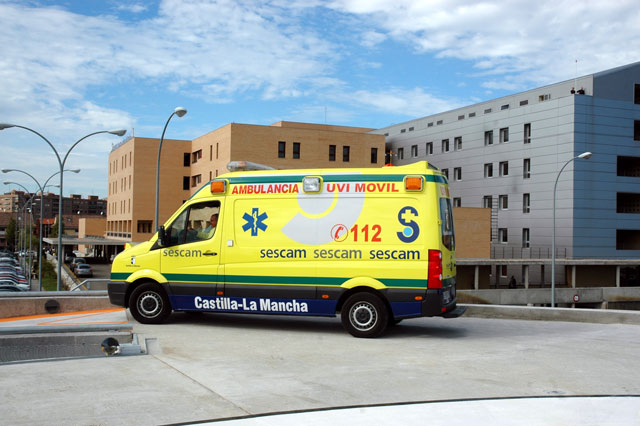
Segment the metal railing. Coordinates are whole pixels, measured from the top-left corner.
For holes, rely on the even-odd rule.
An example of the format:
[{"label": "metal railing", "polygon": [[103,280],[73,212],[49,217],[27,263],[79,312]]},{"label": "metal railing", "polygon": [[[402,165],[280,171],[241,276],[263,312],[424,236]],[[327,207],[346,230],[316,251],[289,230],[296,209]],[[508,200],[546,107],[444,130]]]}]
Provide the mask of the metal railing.
[{"label": "metal railing", "polygon": [[108,282],[111,280],[109,279],[87,279],[73,286],[69,291],[75,291],[79,289],[81,287],[86,285],[86,290],[91,290],[91,283],[94,282]]},{"label": "metal railing", "polygon": [[[526,248],[514,246],[504,245],[497,243],[491,245],[491,258],[496,259],[551,259],[551,247],[547,246],[534,246]],[[556,257],[563,258],[567,258],[567,247],[563,248],[556,248]]]}]

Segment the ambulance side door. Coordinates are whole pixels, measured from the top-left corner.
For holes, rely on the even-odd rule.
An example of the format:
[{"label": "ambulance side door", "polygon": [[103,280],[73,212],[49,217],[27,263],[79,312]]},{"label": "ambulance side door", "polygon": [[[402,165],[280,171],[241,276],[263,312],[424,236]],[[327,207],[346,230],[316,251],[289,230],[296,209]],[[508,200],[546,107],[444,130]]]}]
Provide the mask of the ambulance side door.
[{"label": "ambulance side door", "polygon": [[[194,296],[215,296],[217,287],[222,287],[219,278],[222,211],[220,200],[209,200],[203,202],[192,204],[183,210],[181,214],[169,225],[165,229],[165,243],[161,249],[161,272],[168,282],[171,293],[172,304],[176,310],[193,308]],[[214,227],[210,225],[213,216],[217,216],[219,226]]]}]

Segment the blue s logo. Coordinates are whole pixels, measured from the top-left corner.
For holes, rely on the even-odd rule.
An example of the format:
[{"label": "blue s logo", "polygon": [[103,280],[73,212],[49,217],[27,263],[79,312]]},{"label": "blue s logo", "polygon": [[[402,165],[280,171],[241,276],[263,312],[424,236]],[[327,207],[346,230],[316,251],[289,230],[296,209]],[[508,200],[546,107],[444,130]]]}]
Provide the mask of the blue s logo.
[{"label": "blue s logo", "polygon": [[402,242],[409,243],[414,242],[418,238],[420,231],[418,224],[412,219],[418,217],[418,213],[416,209],[410,206],[406,206],[401,209],[398,214],[398,221],[403,225],[405,225],[404,229],[400,232],[397,232],[397,236]]}]

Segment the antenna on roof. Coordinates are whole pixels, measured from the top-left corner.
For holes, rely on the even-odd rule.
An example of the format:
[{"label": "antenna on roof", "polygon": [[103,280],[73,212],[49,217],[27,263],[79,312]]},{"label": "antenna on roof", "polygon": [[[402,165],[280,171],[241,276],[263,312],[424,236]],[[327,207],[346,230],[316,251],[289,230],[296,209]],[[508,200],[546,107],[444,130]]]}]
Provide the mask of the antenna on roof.
[{"label": "antenna on roof", "polygon": [[577,89],[577,85],[578,67],[578,60],[576,57],[575,62],[575,69],[574,86],[575,90],[579,90]]}]

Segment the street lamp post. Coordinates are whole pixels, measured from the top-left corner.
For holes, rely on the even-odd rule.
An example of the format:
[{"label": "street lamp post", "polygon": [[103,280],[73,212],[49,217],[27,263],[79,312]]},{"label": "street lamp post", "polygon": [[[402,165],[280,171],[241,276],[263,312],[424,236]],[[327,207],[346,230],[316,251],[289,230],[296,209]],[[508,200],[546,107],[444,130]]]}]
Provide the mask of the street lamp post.
[{"label": "street lamp post", "polygon": [[592,154],[591,152],[585,152],[572,158],[565,163],[558,173],[555,181],[553,193],[553,213],[552,236],[552,257],[551,280],[551,308],[555,307],[555,263],[556,255],[555,244],[556,202],[556,195],[557,185],[561,174],[565,167],[573,161],[577,159],[587,159],[591,158]]},{"label": "street lamp post", "polygon": [[4,123],[0,123],[0,130],[14,127],[23,129],[32,132],[41,138],[51,147],[55,154],[59,164],[60,180],[58,224],[58,251],[57,255],[58,259],[57,272],[57,291],[61,291],[61,277],[63,257],[62,248],[62,235],[63,191],[63,186],[64,166],[69,155],[75,146],[88,137],[99,134],[107,133],[119,136],[123,136],[127,131],[123,129],[93,132],[79,139],[71,146],[62,159],[53,144],[41,134],[34,130],[27,127],[13,124]]},{"label": "street lamp post", "polygon": [[157,161],[156,180],[156,189],[155,212],[155,216],[154,223],[156,232],[159,228],[158,220],[159,212],[159,183],[160,165],[161,151],[165,133],[170,120],[176,114],[179,118],[184,116],[187,112],[186,108],[181,107],[177,107],[167,120],[162,133],[158,149]]},{"label": "street lamp post", "polygon": [[[38,255],[39,263],[38,265],[39,267],[38,275],[39,279],[39,286],[40,292],[42,289],[42,251],[43,229],[44,190],[48,185],[50,179],[60,173],[60,171],[53,174],[45,181],[44,185],[40,185],[40,183],[30,174],[25,171],[17,169],[3,169],[1,173],[18,172],[23,173],[31,178],[37,185],[40,190],[41,195],[40,200],[39,242],[39,257]],[[68,171],[78,174],[80,171],[80,169],[66,169],[63,171]],[[49,185],[50,186],[54,186],[59,187],[59,185]],[[9,184],[6,181],[5,184]]]},{"label": "street lamp post", "polygon": [[[29,287],[31,284],[31,275],[30,271],[31,267],[31,246],[33,229],[32,226],[32,217],[33,201],[36,194],[32,192],[22,184],[15,182],[4,182],[5,185],[16,185],[27,191],[25,192],[31,195],[22,208],[17,211],[22,210],[22,217],[19,217],[24,226],[23,225],[24,230],[22,232],[18,231],[20,235],[19,240],[19,248],[18,252],[21,259],[21,263],[25,272],[27,272],[27,261],[26,257],[27,245],[27,230],[26,219],[27,207],[30,203],[31,207],[29,210],[30,217],[29,232],[29,274]],[[23,251],[26,252],[21,256]],[[21,243],[23,239],[25,243]]]}]

